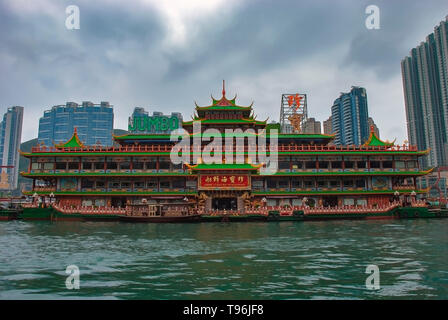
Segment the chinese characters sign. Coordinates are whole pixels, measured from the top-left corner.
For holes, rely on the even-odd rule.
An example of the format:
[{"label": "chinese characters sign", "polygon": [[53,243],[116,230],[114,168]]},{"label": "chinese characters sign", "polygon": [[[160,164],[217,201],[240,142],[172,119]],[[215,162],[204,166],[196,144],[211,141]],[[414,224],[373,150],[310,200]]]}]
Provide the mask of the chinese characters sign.
[{"label": "chinese characters sign", "polygon": [[216,174],[214,175],[200,175],[199,180],[199,184],[198,189],[226,189],[228,190],[233,189],[250,189],[250,179],[248,175],[228,174],[229,175],[223,174]]},{"label": "chinese characters sign", "polygon": [[296,95],[292,95],[288,96],[288,103],[289,107],[293,108],[294,106],[294,111],[296,111],[300,108],[303,103],[301,101],[304,97],[303,95],[295,94]]}]

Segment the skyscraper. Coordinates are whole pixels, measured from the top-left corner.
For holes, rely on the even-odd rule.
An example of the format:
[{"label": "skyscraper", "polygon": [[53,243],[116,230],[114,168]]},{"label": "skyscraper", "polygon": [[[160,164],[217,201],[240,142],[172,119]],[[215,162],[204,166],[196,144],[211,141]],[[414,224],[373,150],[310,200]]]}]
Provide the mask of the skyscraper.
[{"label": "skyscraper", "polygon": [[102,102],[98,105],[91,102],[83,102],[81,106],[73,102],[67,102],[66,105],[61,105],[55,106],[50,110],[45,111],[43,116],[39,122],[39,127],[38,142],[43,143],[47,146],[67,141],[72,135],[76,126],[79,139],[86,145],[93,145],[100,144],[104,146],[112,146],[113,118],[114,120],[113,107],[107,102]]},{"label": "skyscraper", "polygon": [[369,117],[368,120],[369,128],[373,128],[373,130],[377,137],[380,138],[380,135],[379,130],[373,119],[374,118]]},{"label": "skyscraper", "polygon": [[448,46],[448,17],[434,28],[434,32],[426,37],[426,41],[410,51],[410,55],[404,58],[401,62],[402,75],[407,121],[407,127],[410,144],[417,145],[419,149],[430,149],[427,158],[423,158],[423,166],[448,166]]},{"label": "skyscraper", "polygon": [[303,133],[308,134],[321,134],[321,123],[320,121],[316,121],[315,118],[308,118],[304,124]]},{"label": "skyscraper", "polygon": [[336,134],[334,142],[337,145],[360,145],[367,141],[369,136],[368,113],[367,96],[365,88],[352,86],[350,93],[342,93],[334,102],[332,109],[332,113],[331,117],[332,121],[332,131]]},{"label": "skyscraper", "polygon": [[328,119],[323,122],[323,126],[324,134],[331,134],[333,133],[332,126],[332,118],[331,115]]},{"label": "skyscraper", "polygon": [[0,183],[0,189],[5,190],[12,190],[17,188],[19,159],[19,155],[18,151],[20,146],[21,140],[23,116],[23,107],[19,106],[13,106],[7,110],[3,117],[3,119],[0,123],[0,157],[2,166],[12,166],[12,168],[1,168]]}]

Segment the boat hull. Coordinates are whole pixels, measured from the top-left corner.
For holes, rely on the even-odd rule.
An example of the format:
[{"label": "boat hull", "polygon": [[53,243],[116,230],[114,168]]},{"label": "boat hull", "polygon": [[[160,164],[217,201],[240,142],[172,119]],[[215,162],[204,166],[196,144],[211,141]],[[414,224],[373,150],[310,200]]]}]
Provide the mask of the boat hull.
[{"label": "boat hull", "polygon": [[195,222],[199,222],[200,220],[200,215],[189,215],[187,216],[121,216],[120,215],[119,220],[123,222],[128,222],[149,223],[178,223]]},{"label": "boat hull", "polygon": [[443,218],[448,217],[448,209],[429,209],[425,207],[398,207],[386,212],[354,213],[312,213],[304,214],[303,211],[296,211],[291,215],[283,215],[275,211],[269,212],[268,215],[257,214],[239,215],[202,215],[198,214],[185,216],[152,216],[148,217],[136,216],[128,216],[113,214],[107,214],[63,213],[58,211],[51,207],[44,208],[24,208],[15,212],[8,210],[0,211],[0,221],[6,221],[18,219],[27,220],[75,221],[116,221],[131,222],[164,223],[205,222],[271,222],[294,221],[335,220],[339,220],[382,219],[406,219],[429,218]]}]

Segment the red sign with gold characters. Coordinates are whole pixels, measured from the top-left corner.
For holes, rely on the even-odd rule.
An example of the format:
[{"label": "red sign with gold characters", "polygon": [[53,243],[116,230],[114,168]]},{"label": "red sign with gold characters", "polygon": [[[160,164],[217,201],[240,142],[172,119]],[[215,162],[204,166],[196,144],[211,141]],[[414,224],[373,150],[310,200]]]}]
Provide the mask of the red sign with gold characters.
[{"label": "red sign with gold characters", "polygon": [[212,175],[200,175],[199,180],[199,184],[198,189],[217,189],[221,190],[223,189],[227,190],[234,189],[250,189],[250,179],[248,175],[232,174],[216,174]]}]

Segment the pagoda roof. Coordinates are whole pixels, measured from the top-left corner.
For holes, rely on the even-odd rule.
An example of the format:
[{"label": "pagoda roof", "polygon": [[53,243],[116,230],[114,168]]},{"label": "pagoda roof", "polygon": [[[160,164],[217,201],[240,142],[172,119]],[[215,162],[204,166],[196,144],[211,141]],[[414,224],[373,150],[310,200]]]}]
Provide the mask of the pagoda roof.
[{"label": "pagoda roof", "polygon": [[202,106],[204,107],[198,106],[195,101],[196,109],[197,110],[201,111],[212,110],[233,110],[250,111],[252,108],[253,102],[248,106],[240,106],[236,104],[236,96],[232,99],[227,99],[225,95],[225,81],[223,80],[222,98],[218,100],[211,96],[212,100],[212,104],[208,106]]},{"label": "pagoda roof", "polygon": [[379,146],[392,147],[394,144],[395,140],[392,142],[384,141],[379,138],[374,131],[373,125],[372,127],[371,125],[370,131],[370,135],[368,139],[363,145],[364,146]]},{"label": "pagoda roof", "polygon": [[74,131],[74,132],[72,136],[69,140],[64,143],[56,144],[55,145],[56,148],[83,148],[84,146],[84,145],[79,138],[77,133],[77,129],[75,126]]}]

